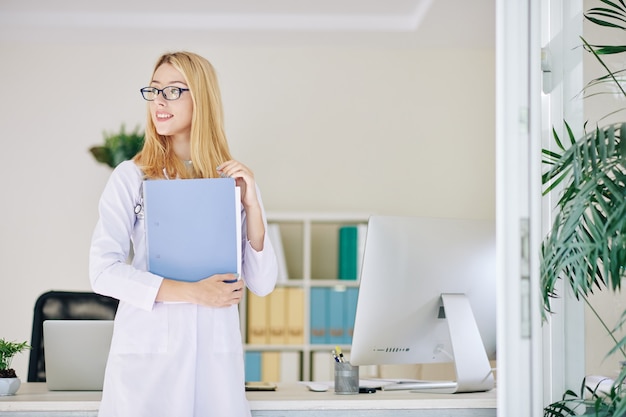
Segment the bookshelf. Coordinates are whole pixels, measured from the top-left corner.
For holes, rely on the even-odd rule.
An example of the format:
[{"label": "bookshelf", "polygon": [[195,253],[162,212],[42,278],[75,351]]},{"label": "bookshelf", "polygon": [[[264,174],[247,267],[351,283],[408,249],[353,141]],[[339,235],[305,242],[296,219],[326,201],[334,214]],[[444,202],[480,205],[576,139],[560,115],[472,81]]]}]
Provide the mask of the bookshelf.
[{"label": "bookshelf", "polygon": [[[283,255],[286,272],[280,273],[275,292],[266,297],[257,297],[247,291],[240,305],[241,326],[245,349],[247,380],[251,359],[265,355],[264,360],[274,364],[279,356],[287,359],[278,366],[291,368],[267,373],[255,369],[258,379],[279,382],[292,382],[296,380],[325,380],[332,379],[333,362],[330,353],[337,344],[349,356],[351,336],[326,336],[327,342],[316,343],[317,339],[311,333],[316,313],[311,313],[312,299],[327,291],[327,297],[344,297],[342,301],[349,299],[355,309],[359,282],[356,275],[351,275],[351,279],[339,279],[340,245],[340,228],[358,227],[359,239],[356,245],[362,248],[365,230],[370,214],[360,213],[304,212],[267,212],[268,229],[275,228],[272,232],[280,231],[280,245],[283,251],[277,250],[280,265]],[[276,309],[273,314],[277,317],[284,315],[287,321],[292,315],[301,321],[300,338],[290,338],[287,334],[283,339],[269,328],[271,309]],[[264,336],[253,332],[258,324],[254,322],[261,314],[266,310],[265,325],[268,333]],[[282,304],[276,301],[276,297],[285,297],[289,301],[294,294],[302,301]],[[360,269],[360,249],[354,260]],[[345,303],[335,300],[335,306]],[[265,301],[265,307],[256,304]],[[254,310],[249,318],[249,308]],[[289,331],[287,323],[284,330]]]}]

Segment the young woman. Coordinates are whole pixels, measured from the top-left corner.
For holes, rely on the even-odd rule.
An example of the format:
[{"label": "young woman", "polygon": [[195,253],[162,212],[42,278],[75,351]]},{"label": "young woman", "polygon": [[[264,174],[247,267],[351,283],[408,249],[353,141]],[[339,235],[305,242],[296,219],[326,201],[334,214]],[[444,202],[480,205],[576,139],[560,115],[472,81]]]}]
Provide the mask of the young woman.
[{"label": "young woman", "polygon": [[[94,292],[120,299],[107,367],[99,416],[157,417],[216,416],[249,416],[250,412],[245,395],[243,357],[238,309],[244,285],[257,295],[266,295],[273,290],[277,276],[277,261],[266,232],[266,222],[260,194],[251,170],[231,157],[223,128],[221,97],[214,69],[206,59],[188,51],[164,54],[157,61],[149,86],[141,89],[142,96],[149,102],[144,148],[132,161],[125,161],[114,170],[102,194],[99,205],[99,219],[93,235],[90,253],[90,279]],[[197,282],[176,281],[147,272],[145,227],[143,218],[141,184],[144,179],[163,179],[212,178],[221,176],[233,177],[241,188],[242,216],[242,279],[232,284],[233,274],[213,275]],[[127,262],[132,246],[134,254],[131,265]]]}]

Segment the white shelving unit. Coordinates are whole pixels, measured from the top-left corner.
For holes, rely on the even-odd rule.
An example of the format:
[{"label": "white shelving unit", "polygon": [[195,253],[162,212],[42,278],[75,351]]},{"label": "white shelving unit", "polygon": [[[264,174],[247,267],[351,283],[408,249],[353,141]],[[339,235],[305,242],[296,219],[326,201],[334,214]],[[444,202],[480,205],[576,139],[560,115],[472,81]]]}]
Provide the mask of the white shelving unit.
[{"label": "white shelving unit", "polygon": [[[310,344],[310,338],[311,308],[310,299],[312,287],[358,287],[359,280],[343,280],[337,279],[336,267],[337,258],[333,256],[331,270],[334,266],[333,277],[315,275],[316,265],[321,265],[328,261],[324,259],[317,259],[314,247],[316,235],[316,227],[326,228],[331,231],[336,227],[334,236],[328,235],[324,238],[335,239],[334,243],[331,247],[337,244],[339,227],[344,225],[367,224],[370,214],[359,213],[313,212],[267,212],[268,223],[275,223],[280,225],[282,234],[283,227],[297,231],[291,240],[283,239],[290,274],[289,279],[277,282],[277,286],[292,287],[302,287],[304,292],[304,345],[249,344],[245,344],[245,340],[247,332],[246,319],[246,307],[247,303],[245,297],[240,304],[241,327],[244,339],[244,350],[249,351],[294,351],[301,352],[301,367],[300,372],[303,380],[311,380],[312,354],[318,351],[328,352],[329,356],[335,345],[319,344]],[[340,345],[343,351],[349,352],[350,346]],[[293,267],[301,262],[301,269]]]}]

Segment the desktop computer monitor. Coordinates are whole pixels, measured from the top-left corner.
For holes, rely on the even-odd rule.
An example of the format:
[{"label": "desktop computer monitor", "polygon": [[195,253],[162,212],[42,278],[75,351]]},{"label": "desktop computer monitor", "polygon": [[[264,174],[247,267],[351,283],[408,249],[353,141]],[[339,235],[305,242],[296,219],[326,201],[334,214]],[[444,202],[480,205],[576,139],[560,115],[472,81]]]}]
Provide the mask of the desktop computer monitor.
[{"label": "desktop computer monitor", "polygon": [[454,362],[456,381],[410,384],[396,384],[394,388],[436,391],[448,393],[486,391],[494,387],[494,381],[489,359],[496,359],[496,298],[495,223],[489,220],[451,219],[391,216],[373,216],[369,219],[362,264],[353,339],[350,354],[352,365],[412,364]]}]

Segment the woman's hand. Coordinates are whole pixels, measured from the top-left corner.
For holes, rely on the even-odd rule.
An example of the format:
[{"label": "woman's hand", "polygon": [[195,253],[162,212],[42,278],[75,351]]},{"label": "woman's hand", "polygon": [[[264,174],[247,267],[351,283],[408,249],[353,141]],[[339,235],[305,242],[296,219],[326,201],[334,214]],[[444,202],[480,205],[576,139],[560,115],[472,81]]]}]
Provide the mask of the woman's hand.
[{"label": "woman's hand", "polygon": [[226,307],[238,304],[241,300],[243,295],[243,290],[244,284],[242,280],[237,280],[236,274],[217,274],[207,278],[193,283],[195,286],[194,291],[196,294],[196,304],[212,307]]},{"label": "woman's hand", "polygon": [[242,204],[246,214],[247,238],[253,248],[257,251],[263,250],[263,245],[265,234],[265,226],[263,221],[261,205],[256,192],[256,185],[253,173],[250,169],[238,161],[232,160],[222,163],[218,168],[218,172],[221,176],[234,178],[236,181],[236,185],[240,187]]},{"label": "woman's hand", "polygon": [[242,280],[237,280],[237,274],[217,274],[196,282],[192,282],[178,281],[170,279],[163,279],[156,298],[157,301],[166,302],[187,302],[212,307],[226,307],[238,304],[242,300],[244,284]]},{"label": "woman's hand", "polygon": [[259,205],[259,203],[256,192],[256,188],[254,176],[252,172],[248,167],[237,161],[232,160],[222,163],[217,169],[219,174],[223,177],[235,178],[236,185],[240,187],[242,203],[246,211]]}]

